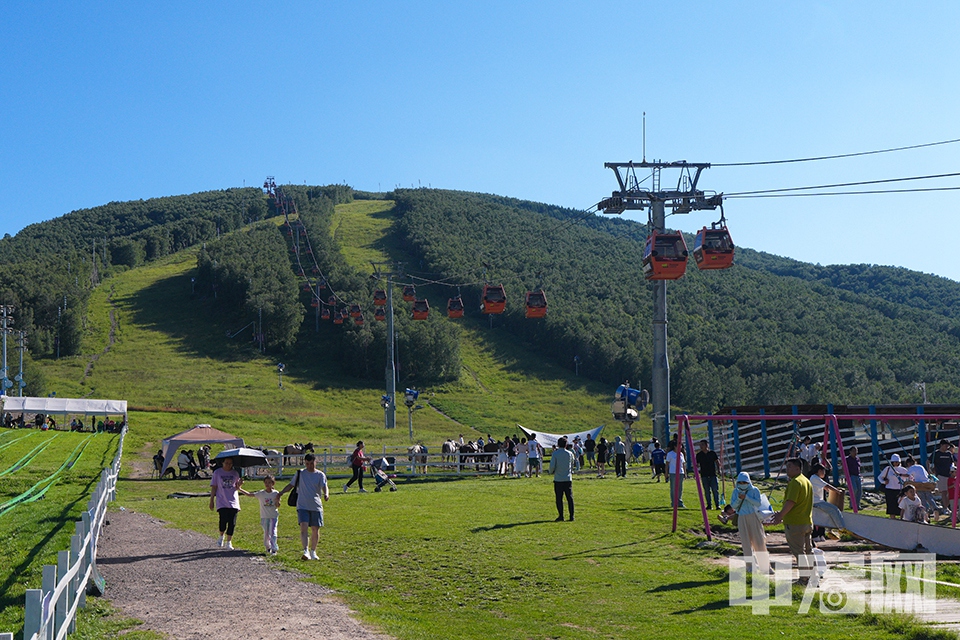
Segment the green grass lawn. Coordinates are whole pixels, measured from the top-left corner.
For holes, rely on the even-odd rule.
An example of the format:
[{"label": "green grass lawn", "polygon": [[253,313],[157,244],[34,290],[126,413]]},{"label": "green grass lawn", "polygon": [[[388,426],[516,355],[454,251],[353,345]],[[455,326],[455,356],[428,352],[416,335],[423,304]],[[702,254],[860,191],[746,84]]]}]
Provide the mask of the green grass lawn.
[{"label": "green grass lawn", "polygon": [[[727,564],[718,550],[696,548],[699,511],[684,510],[677,534],[672,533],[666,486],[633,476],[626,480],[581,478],[574,481],[577,521],[556,523],[551,480],[486,478],[440,482],[401,482],[398,493],[341,494],[337,483],[326,506],[318,562],[301,562],[295,510],[283,508],[279,528],[281,554],[270,562],[298,569],[320,584],[334,588],[365,622],[401,639],[452,638],[709,638],[778,637],[785,631],[792,638],[867,638],[942,637],[927,629],[908,628],[905,635],[890,618],[821,615],[815,606],[809,615],[798,615],[799,587],[793,608],[774,608],[769,616],[752,615],[749,608],[728,606]],[[122,483],[118,503],[129,509],[147,512],[176,526],[208,533],[213,546],[217,523],[204,499],[154,500],[178,484],[189,490],[190,482]],[[244,500],[234,545],[260,554],[261,537],[256,501]]]}]

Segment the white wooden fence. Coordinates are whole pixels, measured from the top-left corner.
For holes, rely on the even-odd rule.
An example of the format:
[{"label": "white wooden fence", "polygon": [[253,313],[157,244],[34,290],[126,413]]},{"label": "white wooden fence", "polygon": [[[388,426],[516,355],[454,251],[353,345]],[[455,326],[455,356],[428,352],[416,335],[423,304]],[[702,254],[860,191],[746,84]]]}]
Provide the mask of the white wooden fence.
[{"label": "white wooden fence", "polygon": [[[23,640],[61,640],[75,631],[77,608],[85,606],[88,588],[99,593],[103,593],[104,581],[96,566],[97,543],[105,518],[108,501],[114,501],[126,428],[121,433],[118,449],[111,467],[102,471],[100,480],[79,520],[75,524],[76,533],[72,536],[70,549],[58,551],[58,564],[43,566],[41,588],[26,590]],[[0,633],[0,640],[13,640],[13,633]]]}]

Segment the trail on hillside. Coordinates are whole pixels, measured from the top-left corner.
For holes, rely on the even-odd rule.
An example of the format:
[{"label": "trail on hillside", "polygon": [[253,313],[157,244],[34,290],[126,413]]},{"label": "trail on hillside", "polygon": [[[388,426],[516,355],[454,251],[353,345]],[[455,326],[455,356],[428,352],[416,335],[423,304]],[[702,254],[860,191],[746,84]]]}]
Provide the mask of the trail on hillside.
[{"label": "trail on hillside", "polygon": [[352,618],[350,610],[337,600],[333,591],[318,585],[302,581],[297,574],[275,568],[261,556],[238,550],[230,551],[218,547],[212,538],[196,532],[171,528],[162,521],[145,514],[128,511],[110,512],[98,546],[98,565],[106,581],[106,597],[126,615],[144,621],[141,627],[183,640],[204,640],[233,637],[265,640],[316,637],[338,640],[356,639],[389,640],[386,636],[371,631]]},{"label": "trail on hillside", "polygon": [[87,364],[84,371],[84,379],[88,378],[91,374],[94,365],[101,356],[107,354],[115,343],[118,324],[116,313],[117,308],[113,298],[114,290],[112,286],[107,299],[110,305],[109,313],[110,327],[108,335],[108,342],[101,353],[93,355]]}]

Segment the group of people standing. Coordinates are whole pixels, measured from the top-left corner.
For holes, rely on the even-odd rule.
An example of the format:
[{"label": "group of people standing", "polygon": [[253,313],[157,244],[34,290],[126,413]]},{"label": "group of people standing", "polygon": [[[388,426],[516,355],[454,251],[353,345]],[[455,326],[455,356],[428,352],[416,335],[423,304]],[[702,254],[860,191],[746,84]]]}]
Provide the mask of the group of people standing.
[{"label": "group of people standing", "polygon": [[[937,503],[932,491],[926,488],[932,484],[933,479],[926,468],[909,455],[903,461],[897,453],[889,457],[889,465],[880,472],[879,479],[883,486],[886,506],[886,513],[890,518],[918,522],[927,522],[941,514],[950,514],[949,508],[946,504],[942,507]],[[932,457],[930,470],[936,477],[936,488],[945,502],[956,479],[956,475],[954,447],[947,439],[942,439]]]}]

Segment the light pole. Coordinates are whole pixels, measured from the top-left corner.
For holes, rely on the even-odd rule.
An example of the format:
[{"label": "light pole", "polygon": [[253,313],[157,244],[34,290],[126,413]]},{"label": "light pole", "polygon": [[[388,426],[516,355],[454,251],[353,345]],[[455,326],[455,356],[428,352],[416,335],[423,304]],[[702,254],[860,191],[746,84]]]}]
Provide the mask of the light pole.
[{"label": "light pole", "polygon": [[408,425],[410,442],[413,443],[413,435],[412,416],[413,412],[424,407],[416,404],[419,395],[419,391],[413,389],[407,388],[404,394],[404,402],[408,409]]},{"label": "light pole", "polygon": [[577,355],[574,356],[575,370],[575,375],[579,377],[579,368],[581,361],[580,357]]},{"label": "light pole", "polygon": [[282,380],[282,376],[285,370],[285,366],[284,363],[278,363],[277,367],[278,375],[278,387],[283,389]]},{"label": "light pole", "polygon": [[13,382],[8,379],[7,372],[7,335],[13,331],[10,327],[14,322],[12,316],[15,307],[9,305],[0,305],[0,332],[2,332],[2,369],[0,369],[0,396],[7,394],[7,390],[13,386]]}]

